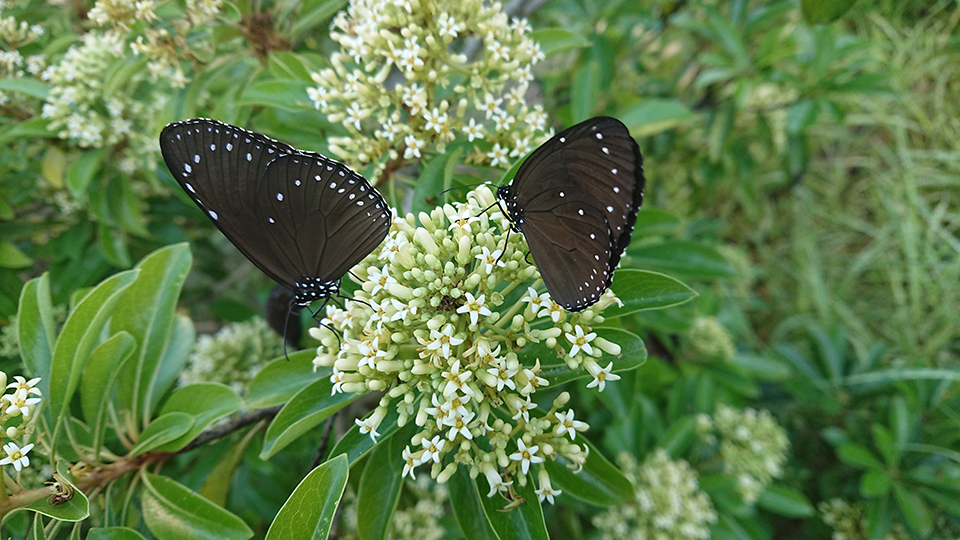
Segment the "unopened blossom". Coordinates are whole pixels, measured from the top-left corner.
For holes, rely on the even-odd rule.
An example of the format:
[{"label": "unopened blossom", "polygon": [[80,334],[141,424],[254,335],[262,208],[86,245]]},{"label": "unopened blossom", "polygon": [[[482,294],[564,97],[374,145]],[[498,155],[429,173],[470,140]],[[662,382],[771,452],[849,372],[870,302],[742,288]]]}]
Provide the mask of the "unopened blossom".
[{"label": "unopened blossom", "polygon": [[2,446],[6,456],[0,460],[0,465],[5,465],[12,464],[17,471],[29,466],[30,461],[27,455],[34,446],[34,444],[28,444],[21,448],[15,442],[10,442]]},{"label": "unopened blossom", "polygon": [[541,503],[547,500],[550,504],[554,504],[554,497],[562,494],[562,491],[558,489],[554,489],[551,485],[549,476],[546,469],[540,469],[538,476],[538,483],[539,487],[534,491],[538,496],[538,498]]},{"label": "unopened blossom", "polygon": [[[449,204],[418,215],[397,216],[383,244],[351,271],[363,284],[344,307],[328,304],[322,326],[310,331],[321,342],[314,365],[332,367],[331,382],[335,392],[382,391],[378,406],[366,419],[356,421],[362,433],[384,433],[380,425],[388,410],[395,410],[399,427],[412,423],[418,427],[402,454],[405,475],[413,475],[417,466],[430,466],[430,476],[443,483],[460,467],[487,478],[491,495],[501,492],[512,498],[514,482],[525,483],[527,473],[542,471],[544,460],[564,458],[575,471],[582,467],[590,450],[574,441],[574,432],[588,429],[566,405],[570,394],[563,392],[551,402],[543,402],[540,390],[549,386],[552,370],[583,370],[603,380],[615,380],[612,362],[600,370],[597,359],[620,354],[619,347],[602,339],[591,327],[603,322],[602,310],[618,300],[610,290],[598,302],[580,313],[562,312],[555,320],[547,306],[556,305],[544,291],[537,268],[526,260],[527,248],[522,235],[508,234],[509,222],[503,220],[491,189],[485,185],[468,194],[465,203]],[[557,353],[528,359],[520,355],[525,343],[541,343]],[[542,497],[559,495],[547,482],[538,484]]]}]

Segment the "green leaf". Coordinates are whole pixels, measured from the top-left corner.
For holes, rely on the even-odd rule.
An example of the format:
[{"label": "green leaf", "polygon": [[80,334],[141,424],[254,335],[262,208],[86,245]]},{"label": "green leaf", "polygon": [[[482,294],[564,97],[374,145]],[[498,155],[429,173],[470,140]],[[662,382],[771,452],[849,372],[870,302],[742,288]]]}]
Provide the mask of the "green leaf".
[{"label": "green leaf", "polygon": [[130,256],[127,248],[125,236],[123,231],[114,227],[101,223],[98,228],[98,243],[105,257],[110,264],[117,267],[125,268],[130,266]]},{"label": "green leaf", "polygon": [[0,241],[0,268],[5,268],[16,269],[29,267],[33,264],[33,260],[25,254],[15,245],[9,242]]},{"label": "green leaf", "polygon": [[245,396],[248,406],[252,409],[271,407],[286,402],[294,395],[306,386],[318,379],[329,376],[329,370],[314,371],[314,366],[312,361],[316,356],[316,352],[312,350],[303,350],[290,355],[288,360],[284,357],[277,358],[268,363],[251,381]]},{"label": "green leaf", "polygon": [[[341,454],[346,454],[351,465],[364,456],[374,447],[374,443],[369,434],[360,434],[358,425],[353,425],[328,454],[334,456]],[[398,422],[398,414],[395,408],[390,408],[377,430],[381,438],[388,437],[399,429]]]},{"label": "green leaf", "polygon": [[5,91],[21,93],[26,95],[44,100],[49,96],[50,85],[33,78],[5,77],[0,80],[0,91]]},{"label": "green leaf", "polygon": [[711,279],[735,277],[737,274],[736,270],[718,250],[715,246],[686,241],[668,241],[662,243],[642,245],[628,248],[631,265],[672,274],[679,274],[684,277],[691,278]]},{"label": "green leaf", "polygon": [[632,105],[623,110],[617,117],[627,126],[632,136],[637,137],[649,137],[666,131],[697,118],[697,116],[678,100],[671,99],[647,98]]},{"label": "green leaf", "polygon": [[[525,486],[521,486],[515,479],[513,487],[522,502],[513,509],[506,509],[508,502],[498,495],[491,497],[480,496],[480,501],[487,519],[499,538],[504,539],[533,540],[549,540],[541,506],[536,494],[533,481],[528,477],[528,481]],[[487,486],[486,479],[481,475],[474,480],[478,491]]]},{"label": "green leaf", "polygon": [[48,129],[51,120],[37,116],[32,119],[10,125],[0,130],[0,145],[10,144],[10,142],[23,139],[40,138],[56,138],[58,132]]},{"label": "green leaf", "polygon": [[[66,321],[56,344],[51,365],[49,394],[45,394],[49,400],[50,412],[57,427],[65,415],[91,354],[100,341],[103,329],[125,290],[133,283],[138,275],[138,270],[129,270],[115,275],[103,281],[84,297],[69,316]],[[55,430],[54,441],[57,439]]]},{"label": "green leaf", "polygon": [[560,52],[573,49],[578,49],[590,46],[591,42],[582,36],[571,31],[561,28],[548,28],[535,31],[529,35],[532,40],[540,45],[541,50],[546,57],[549,57]]},{"label": "green leaf", "polygon": [[[603,327],[594,329],[598,336],[620,346],[622,352],[617,356],[612,356],[604,352],[596,361],[603,367],[612,361],[613,365],[612,372],[627,371],[639,367],[647,359],[647,352],[642,340],[636,335],[624,330],[614,328]],[[548,380],[552,387],[583,378],[591,377],[588,371],[582,367],[572,371],[566,363],[554,364],[546,364],[555,360],[557,355],[555,350],[547,348],[545,342],[530,344],[520,352],[520,356],[527,364],[533,364],[536,359],[540,359],[543,366],[540,376]],[[608,384],[616,384],[615,381]]]},{"label": "green leaf", "polygon": [[86,540],[147,540],[141,534],[133,529],[125,527],[106,527],[102,528],[91,528],[88,533]]},{"label": "green leaf", "polygon": [[219,506],[225,506],[232,479],[243,459],[250,444],[259,433],[259,430],[254,428],[248,430],[240,442],[233,446],[229,451],[217,464],[204,481],[197,493]]},{"label": "green leaf", "polygon": [[24,540],[48,540],[44,529],[43,516],[38,513],[33,513],[33,524],[28,536]]},{"label": "green leaf", "polygon": [[396,435],[387,440],[383,441],[375,447],[363,471],[360,481],[357,504],[357,529],[361,540],[383,540],[386,536],[404,481],[401,475],[403,468],[402,448],[407,441],[400,440]]},{"label": "green leaf", "polygon": [[300,80],[270,80],[253,84],[246,89],[237,101],[238,105],[266,106],[279,108],[295,112],[314,109],[314,105],[309,99],[307,91],[314,84]]},{"label": "green leaf", "polygon": [[[347,4],[347,0],[323,0],[313,4],[312,9],[308,9],[300,13],[296,20],[291,31],[292,37],[298,37],[305,32],[319,28],[323,23],[327,21],[337,12],[344,8]],[[324,25],[323,30],[327,30]]]},{"label": "green leaf", "polygon": [[847,464],[862,468],[884,470],[884,465],[870,450],[863,446],[853,443],[848,443],[841,446],[838,450],[838,456],[840,460]]},{"label": "green leaf", "polygon": [[93,437],[92,450],[93,455],[99,455],[108,420],[107,410],[112,398],[115,384],[121,366],[132,354],[136,347],[135,339],[126,332],[120,331],[99,345],[92,354],[80,381],[80,398],[85,421],[91,428]]},{"label": "green leaf", "polygon": [[177,381],[183,368],[188,361],[196,340],[196,333],[191,319],[184,315],[175,315],[174,323],[167,346],[164,350],[157,369],[151,392],[150,410],[155,410],[160,401],[166,394],[169,388]]},{"label": "green leaf", "polygon": [[116,308],[110,324],[111,333],[126,330],[137,342],[137,349],[132,359],[123,366],[118,380],[125,381],[117,388],[117,405],[119,409],[129,411],[131,418],[139,424],[145,424],[150,419],[150,410],[145,410],[153,403],[158,366],[168,347],[180,345],[170,343],[175,322],[175,310],[180,291],[189,269],[192,259],[188,244],[182,243],[158,249],[146,257],[135,267],[140,273],[135,283],[126,290]]},{"label": "green leaf", "polygon": [[142,431],[136,444],[130,451],[130,458],[155,449],[179,438],[189,432],[194,423],[194,417],[186,413],[178,412],[173,412],[159,416],[154,420]]},{"label": "green leaf", "polygon": [[444,154],[440,154],[433,157],[422,171],[415,185],[412,200],[412,212],[417,216],[421,212],[428,212],[436,206],[436,197],[445,189],[450,187],[454,170],[463,151],[462,147],[458,147]]},{"label": "green leaf", "polygon": [[676,458],[682,455],[689,447],[696,435],[696,417],[689,415],[679,418],[671,424],[661,437],[658,445],[666,451],[671,457]]},{"label": "green leaf", "polygon": [[890,492],[892,485],[892,480],[889,474],[885,470],[871,469],[864,474],[861,478],[860,485],[860,493],[867,498],[874,498],[883,496]]},{"label": "green leaf", "polygon": [[896,481],[893,485],[895,498],[897,505],[907,524],[913,529],[919,532],[920,536],[925,537],[929,534],[932,527],[932,519],[929,508],[923,500],[918,494],[911,491],[903,484]]},{"label": "green leaf", "polygon": [[769,381],[783,381],[789,378],[792,372],[789,366],[777,359],[746,353],[737,353],[733,359],[733,363],[739,367],[761,379]]},{"label": "green leaf", "polygon": [[159,540],[207,540],[214,538],[221,540],[245,540],[253,536],[253,531],[238,517],[198,495],[172,479],[144,471],[142,475],[144,489],[141,498],[143,519],[151,533]]},{"label": "green leaf", "polygon": [[448,483],[450,494],[450,505],[454,512],[455,517],[466,540],[499,540],[499,536],[495,532],[486,516],[481,498],[485,496],[485,492],[480,491],[475,480],[470,478],[469,473],[465,467],[459,467],[457,471],[452,475]]},{"label": "green leaf", "polygon": [[76,161],[72,162],[67,172],[66,183],[69,190],[74,197],[79,200],[85,200],[88,188],[91,182],[100,168],[101,162],[106,154],[106,147],[101,149],[89,150],[84,151]]},{"label": "green leaf", "polygon": [[27,373],[31,377],[41,377],[38,387],[45,396],[49,396],[49,381],[55,338],[55,324],[53,320],[50,290],[50,279],[48,273],[44,273],[41,277],[31,280],[23,286],[20,295],[17,324],[20,353]]},{"label": "green leaf", "polygon": [[349,472],[349,464],[346,456],[341,454],[316,468],[303,479],[281,508],[266,534],[265,540],[324,540],[328,537],[333,519],[345,488]]},{"label": "green leaf", "polygon": [[794,518],[803,518],[813,516],[816,510],[803,493],[782,485],[771,484],[763,491],[758,495],[757,504],[759,507],[779,515]]},{"label": "green leaf", "polygon": [[604,310],[603,315],[606,319],[621,317],[638,311],[663,308],[682,304],[696,297],[697,293],[681,282],[673,278],[659,273],[641,270],[627,269],[621,269],[615,272],[611,288],[624,305],[621,307],[614,305]]},{"label": "green leaf", "polygon": [[589,442],[585,440],[577,441],[577,444],[585,444],[590,450],[582,470],[575,472],[569,467],[570,463],[564,458],[557,460],[546,460],[544,464],[550,476],[552,485],[562,490],[564,495],[568,495],[597,506],[616,506],[634,499],[634,488],[628,479]]},{"label": "green leaf", "polygon": [[838,19],[851,9],[857,0],[802,0],[800,2],[804,18],[810,23],[814,24],[821,23],[829,23]]},{"label": "green leaf", "polygon": [[571,113],[573,122],[578,123],[592,117],[600,94],[600,66],[597,60],[591,59],[581,66],[574,76],[571,91]]},{"label": "green leaf", "polygon": [[79,522],[89,517],[89,502],[86,496],[76,486],[70,471],[70,464],[61,458],[57,463],[56,469],[61,481],[72,490],[72,496],[64,502],[57,504],[50,504],[49,497],[42,498],[28,505],[27,509],[65,522]]},{"label": "green leaf", "polygon": [[173,393],[164,405],[160,413],[162,415],[176,412],[188,414],[195,420],[189,430],[178,438],[156,448],[158,450],[172,452],[178,451],[187,445],[203,431],[217,420],[235,412],[243,405],[243,401],[232,389],[220,383],[197,383],[180,388]]},{"label": "green leaf", "polygon": [[305,81],[311,81],[310,73],[298,55],[290,51],[274,50],[269,52],[269,68],[275,79],[297,79]]},{"label": "green leaf", "polygon": [[308,431],[322,422],[349,403],[358,398],[359,394],[343,393],[330,394],[333,386],[329,379],[325,378],[315,381],[298,392],[283,408],[271,422],[266,432],[260,458],[266,460]]}]

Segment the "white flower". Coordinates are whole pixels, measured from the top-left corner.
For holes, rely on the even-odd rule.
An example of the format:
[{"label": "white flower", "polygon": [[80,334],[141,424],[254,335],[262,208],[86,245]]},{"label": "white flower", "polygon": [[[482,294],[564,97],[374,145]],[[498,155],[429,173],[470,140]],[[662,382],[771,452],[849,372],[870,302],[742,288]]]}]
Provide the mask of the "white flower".
[{"label": "white flower", "polygon": [[367,113],[361,109],[359,103],[353,102],[347,109],[347,117],[345,121],[346,123],[351,124],[358,130],[360,129],[360,121],[366,117]]},{"label": "white flower", "polygon": [[539,446],[535,445],[528,447],[527,448],[522,439],[517,439],[518,452],[512,454],[508,457],[512,460],[520,462],[522,473],[526,475],[532,462],[534,464],[543,462],[543,458],[536,455],[539,450]]},{"label": "white flower", "polygon": [[510,396],[512,399],[511,407],[518,411],[511,418],[515,420],[522,416],[525,422],[529,422],[529,411],[538,408],[537,404],[532,402],[529,396],[525,396],[525,400],[521,400],[516,395]]},{"label": "white flower", "polygon": [[455,329],[453,325],[448,323],[444,328],[442,332],[435,330],[431,330],[431,336],[432,341],[427,345],[427,349],[435,352],[440,351],[443,358],[450,358],[450,347],[462,344],[464,340],[462,338],[454,337],[453,333]]},{"label": "white flower", "polygon": [[458,308],[456,309],[459,314],[468,313],[472,324],[476,326],[479,316],[490,316],[492,313],[484,304],[485,295],[483,294],[476,298],[473,297],[472,293],[466,291],[466,303]]},{"label": "white flower", "polygon": [[476,124],[475,119],[471,118],[469,124],[461,128],[464,133],[467,134],[469,142],[472,142],[476,139],[484,139],[484,129],[482,125]]},{"label": "white flower", "polygon": [[[516,386],[513,380],[511,378],[519,371],[516,369],[508,369],[506,360],[502,358],[495,358],[493,362],[493,367],[487,369],[486,371],[497,378],[496,387],[498,392],[503,391],[504,386],[512,390],[516,390]],[[499,352],[499,345],[497,349]]]},{"label": "white flower", "polygon": [[41,401],[40,398],[28,398],[26,393],[20,393],[19,391],[16,393],[3,395],[2,398],[10,402],[10,405],[6,408],[6,413],[14,416],[20,413],[27,419],[31,413],[31,406]]},{"label": "white flower", "polygon": [[496,142],[492,150],[486,154],[491,160],[490,165],[495,167],[501,164],[508,164],[509,153],[507,148],[501,147],[499,143]]},{"label": "white flower", "polygon": [[14,394],[24,393],[24,397],[28,394],[34,394],[40,397],[41,391],[35,386],[40,382],[41,378],[37,377],[28,381],[23,377],[18,375],[13,378],[18,382],[11,383],[7,385],[7,388],[15,388]]},{"label": "white flower", "polygon": [[369,294],[374,295],[382,289],[389,286],[391,284],[395,284],[397,283],[396,279],[389,275],[388,265],[385,265],[382,269],[372,266],[368,268],[368,276],[367,281],[372,283],[372,289]]},{"label": "white flower", "polygon": [[541,468],[538,474],[538,481],[540,488],[534,491],[538,496],[539,501],[542,502],[546,499],[550,504],[554,504],[554,497],[562,494],[562,491],[553,489],[551,485],[549,476],[545,468]]},{"label": "white flower", "polygon": [[528,294],[521,299],[521,301],[529,302],[533,312],[536,313],[543,307],[549,303],[550,299],[549,293],[545,293],[538,295],[535,289],[528,287]]},{"label": "white flower", "polygon": [[460,371],[460,360],[456,360],[449,371],[442,372],[442,376],[447,382],[443,389],[444,396],[456,395],[457,391],[459,391],[466,395],[474,396],[474,391],[466,384],[472,377],[473,371]]},{"label": "white flower", "polygon": [[484,469],[484,474],[490,488],[490,490],[487,496],[491,497],[499,491],[506,491],[513,482],[504,482],[502,477],[499,473],[493,466],[488,465]]},{"label": "white flower", "polygon": [[424,142],[411,134],[404,137],[404,142],[406,145],[404,152],[404,159],[411,159],[414,157],[421,158],[421,150],[424,146]]},{"label": "white flower", "polygon": [[330,377],[330,381],[333,385],[331,392],[331,396],[338,393],[343,393],[342,386],[344,382],[344,373],[340,371],[334,367],[332,373]]},{"label": "white flower", "polygon": [[447,122],[448,117],[445,113],[441,113],[436,107],[431,111],[425,111],[423,116],[426,121],[425,130],[434,130],[436,133],[440,133],[444,128]]},{"label": "white flower", "polygon": [[606,381],[612,381],[619,380],[621,376],[611,373],[613,364],[611,361],[605,368],[600,368],[599,365],[594,362],[590,362],[587,366],[588,370],[594,378],[586,387],[590,388],[598,386],[601,392],[604,390]]},{"label": "white flower", "polygon": [[482,104],[478,104],[478,108],[484,111],[487,119],[490,119],[493,115],[497,114],[501,111],[499,107],[503,100],[500,98],[495,98],[490,94],[485,94],[485,100]]},{"label": "white flower", "polygon": [[498,249],[491,253],[486,246],[482,246],[482,253],[475,256],[476,259],[479,259],[484,266],[486,274],[490,274],[492,271],[494,266],[503,267],[505,266],[503,262],[499,260],[502,254],[502,250]]},{"label": "white flower", "polygon": [[494,121],[497,131],[504,132],[509,131],[515,122],[515,118],[505,111],[501,111],[501,114],[499,114],[494,117]]},{"label": "white flower", "polygon": [[422,463],[422,462],[411,453],[409,446],[406,446],[401,454],[404,461],[404,466],[402,474],[403,478],[409,473],[410,477],[415,480],[416,478],[414,469]]},{"label": "white flower", "polygon": [[570,356],[576,356],[581,350],[589,355],[593,355],[593,349],[590,343],[597,335],[595,332],[591,332],[585,335],[581,326],[576,324],[574,328],[576,335],[565,333],[565,336],[573,345],[570,352]]},{"label": "white flower", "polygon": [[385,358],[387,353],[384,351],[379,349],[379,336],[375,336],[372,340],[366,340],[360,341],[357,345],[357,349],[363,357],[358,363],[358,367],[368,366],[372,369],[375,369],[376,363],[380,358]]},{"label": "white flower", "polygon": [[25,445],[21,450],[15,442],[11,442],[3,445],[3,449],[8,456],[0,460],[0,465],[4,465],[13,464],[17,471],[29,466],[30,461],[27,454],[34,447],[33,443]]},{"label": "white flower", "polygon": [[440,29],[439,32],[439,36],[449,36],[453,38],[457,37],[461,27],[454,19],[445,12],[441,12],[438,23]]},{"label": "white flower", "polygon": [[376,443],[376,437],[379,437],[380,435],[376,430],[377,426],[373,425],[374,416],[368,418],[363,420],[355,419],[355,424],[359,427],[359,431],[361,434],[365,434],[369,433],[372,440]]},{"label": "white flower", "polygon": [[424,453],[420,459],[421,463],[425,463],[432,460],[436,463],[440,463],[440,455],[446,442],[438,435],[429,440],[424,438],[421,443],[424,448]]},{"label": "white flower", "polygon": [[583,422],[574,419],[574,411],[570,408],[565,415],[559,412],[554,413],[558,421],[556,429],[556,434],[562,437],[565,433],[569,433],[571,440],[575,440],[576,432],[577,430],[582,431],[586,430],[588,426]]}]

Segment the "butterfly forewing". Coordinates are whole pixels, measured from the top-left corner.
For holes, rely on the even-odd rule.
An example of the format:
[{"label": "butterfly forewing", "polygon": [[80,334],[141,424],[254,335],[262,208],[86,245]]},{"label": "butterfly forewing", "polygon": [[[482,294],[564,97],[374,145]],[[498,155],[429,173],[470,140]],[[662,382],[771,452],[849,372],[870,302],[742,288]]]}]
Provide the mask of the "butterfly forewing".
[{"label": "butterfly forewing", "polygon": [[325,281],[336,281],[381,243],[391,226],[392,215],[383,199],[364,178],[340,163],[315,153],[299,151],[294,154],[277,158],[267,169],[260,196],[264,203],[260,208],[259,220],[267,232],[269,246],[275,258],[283,258],[290,267],[300,273],[298,277],[313,277]]}]

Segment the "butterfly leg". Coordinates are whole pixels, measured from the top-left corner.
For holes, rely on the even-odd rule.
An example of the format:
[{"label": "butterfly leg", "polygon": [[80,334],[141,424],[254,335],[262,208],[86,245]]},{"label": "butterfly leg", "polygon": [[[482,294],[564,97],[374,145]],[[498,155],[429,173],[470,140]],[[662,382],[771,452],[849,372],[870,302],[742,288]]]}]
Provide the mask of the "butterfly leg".
[{"label": "butterfly leg", "polygon": [[328,325],[322,322],[322,319],[318,319],[318,314],[324,309],[332,297],[327,296],[322,305],[316,311],[312,313],[312,319],[320,325],[329,330],[334,334],[338,341],[338,351],[342,346],[342,342],[341,338],[339,334],[335,329]]}]

